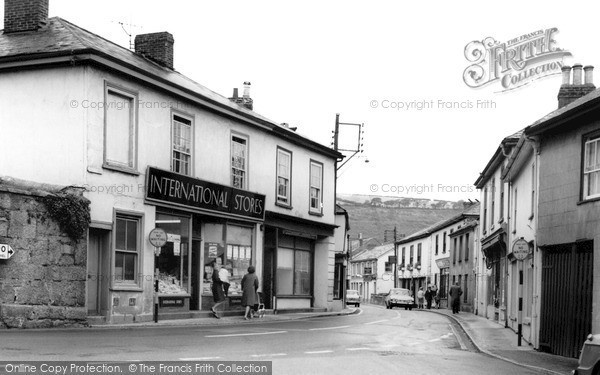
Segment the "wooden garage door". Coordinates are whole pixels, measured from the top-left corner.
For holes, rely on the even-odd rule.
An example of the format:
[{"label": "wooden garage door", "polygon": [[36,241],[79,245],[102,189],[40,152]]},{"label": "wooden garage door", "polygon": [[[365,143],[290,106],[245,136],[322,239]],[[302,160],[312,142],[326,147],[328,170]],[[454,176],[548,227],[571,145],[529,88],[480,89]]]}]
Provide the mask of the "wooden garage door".
[{"label": "wooden garage door", "polygon": [[593,241],[575,243],[543,248],[542,288],[541,309],[540,349],[559,355],[575,358],[579,356],[579,351],[586,337],[591,331],[592,291],[593,281],[592,277],[593,269]]}]

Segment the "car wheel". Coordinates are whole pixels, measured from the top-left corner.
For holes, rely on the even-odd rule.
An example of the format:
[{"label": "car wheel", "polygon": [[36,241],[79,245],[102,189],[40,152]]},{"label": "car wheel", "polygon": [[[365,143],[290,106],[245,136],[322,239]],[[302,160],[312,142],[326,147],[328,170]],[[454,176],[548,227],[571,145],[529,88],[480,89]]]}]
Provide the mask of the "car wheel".
[{"label": "car wheel", "polygon": [[409,307],[409,310],[412,311],[412,307]]},{"label": "car wheel", "polygon": [[355,305],[357,306],[355,307],[360,307],[360,303]]}]

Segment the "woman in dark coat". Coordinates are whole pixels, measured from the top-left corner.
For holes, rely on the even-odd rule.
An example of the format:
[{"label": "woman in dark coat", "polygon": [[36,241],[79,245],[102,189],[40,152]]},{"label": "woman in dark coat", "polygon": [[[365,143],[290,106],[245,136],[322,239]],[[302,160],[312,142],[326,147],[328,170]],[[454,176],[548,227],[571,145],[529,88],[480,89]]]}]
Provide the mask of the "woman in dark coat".
[{"label": "woman in dark coat", "polygon": [[223,283],[219,277],[219,273],[220,265],[215,262],[212,263],[213,270],[211,279],[212,283],[211,289],[213,296],[213,300],[215,303],[212,308],[212,313],[215,318],[219,318],[217,311],[217,307],[221,305],[225,301],[225,297],[223,287]]},{"label": "woman in dark coat", "polygon": [[250,312],[253,306],[259,303],[257,295],[257,291],[259,284],[258,278],[255,273],[255,266],[248,266],[248,272],[243,278],[241,283],[242,285],[242,306],[245,306],[245,314],[244,318],[247,320],[251,317]]}]

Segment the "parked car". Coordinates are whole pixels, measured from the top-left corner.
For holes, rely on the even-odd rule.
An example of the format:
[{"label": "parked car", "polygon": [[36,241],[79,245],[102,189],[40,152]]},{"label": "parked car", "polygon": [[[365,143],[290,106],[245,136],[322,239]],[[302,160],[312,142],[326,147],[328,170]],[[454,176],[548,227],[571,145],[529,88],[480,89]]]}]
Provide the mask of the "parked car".
[{"label": "parked car", "polygon": [[600,373],[600,334],[590,334],[587,339],[584,343],[581,352],[579,360],[577,369],[573,371],[573,375],[595,375]]},{"label": "parked car", "polygon": [[386,296],[385,295],[384,301],[387,309],[391,309],[396,306],[411,310],[415,305],[414,300],[409,289],[399,288],[392,288]]},{"label": "parked car", "polygon": [[350,289],[346,291],[346,304],[349,305],[353,305],[357,307],[360,307],[360,296],[358,290],[350,290]]}]

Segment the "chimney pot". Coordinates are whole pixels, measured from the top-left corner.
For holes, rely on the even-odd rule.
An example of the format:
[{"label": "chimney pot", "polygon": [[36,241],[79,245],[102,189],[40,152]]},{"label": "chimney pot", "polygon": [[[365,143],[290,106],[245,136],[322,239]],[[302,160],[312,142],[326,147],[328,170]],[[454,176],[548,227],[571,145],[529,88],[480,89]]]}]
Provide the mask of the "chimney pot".
[{"label": "chimney pot", "polygon": [[573,85],[581,85],[582,83],[582,65],[580,64],[575,64],[573,67]]},{"label": "chimney pot", "polygon": [[569,66],[564,66],[561,68],[562,72],[562,85],[570,85],[571,81],[570,79],[571,71],[571,67]]},{"label": "chimney pot", "polygon": [[233,92],[232,99],[237,99],[239,97],[238,94],[238,88],[233,88]]},{"label": "chimney pot", "polygon": [[136,35],[134,43],[135,43],[135,52],[142,55],[151,60],[169,69],[174,70],[174,63],[173,50],[174,40],[173,35],[167,32],[158,32],[156,33],[142,34]]},{"label": "chimney pot", "polygon": [[4,34],[15,32],[30,31],[34,31],[46,25],[48,20],[48,16],[49,0],[5,0],[4,5]]},{"label": "chimney pot", "polygon": [[593,71],[594,67],[590,65],[588,65],[583,68],[584,72],[584,84],[587,85],[593,85]]},{"label": "chimney pot", "polygon": [[243,97],[246,98],[250,98],[250,91],[251,83],[247,81],[243,83],[244,88],[243,93]]}]

